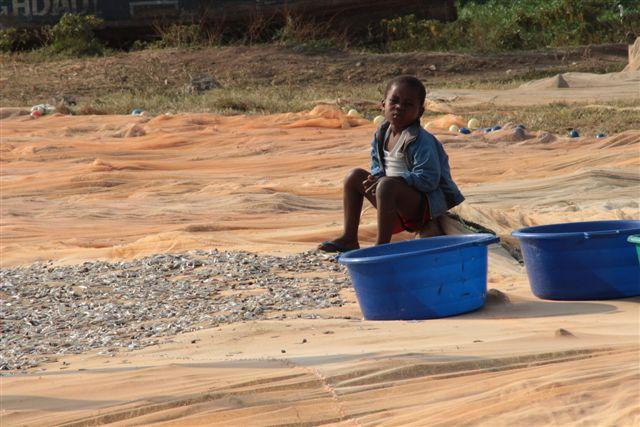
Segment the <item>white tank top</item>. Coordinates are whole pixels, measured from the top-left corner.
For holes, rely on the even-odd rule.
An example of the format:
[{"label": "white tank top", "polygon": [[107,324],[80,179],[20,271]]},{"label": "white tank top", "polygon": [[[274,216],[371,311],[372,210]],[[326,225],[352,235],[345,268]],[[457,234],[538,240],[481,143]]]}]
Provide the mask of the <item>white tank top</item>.
[{"label": "white tank top", "polygon": [[[402,176],[402,174],[408,172],[408,169],[404,157],[404,153],[400,151],[409,136],[405,129],[394,147],[391,151],[384,149],[384,168],[386,176],[395,177]],[[389,127],[385,136],[384,146],[385,146],[390,136],[391,132]]]}]

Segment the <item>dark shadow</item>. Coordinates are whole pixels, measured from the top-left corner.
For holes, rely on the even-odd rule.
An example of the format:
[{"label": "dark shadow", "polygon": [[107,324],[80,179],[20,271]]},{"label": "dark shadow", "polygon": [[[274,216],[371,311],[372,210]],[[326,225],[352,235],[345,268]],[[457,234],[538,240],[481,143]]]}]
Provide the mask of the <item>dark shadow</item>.
[{"label": "dark shadow", "polygon": [[280,369],[289,364],[299,364],[307,366],[345,362],[363,359],[369,359],[378,353],[362,353],[360,354],[339,354],[312,356],[292,356],[288,354],[282,354],[282,358],[266,358],[259,360],[234,360],[215,362],[193,363],[180,363],[179,366],[193,368],[235,368],[262,369],[275,368]]},{"label": "dark shadow", "polygon": [[3,395],[0,399],[1,405],[4,410],[27,410],[50,411],[66,411],[89,410],[93,410],[124,403],[125,402],[113,400],[83,400],[56,398],[37,396],[13,395]]},{"label": "dark shadow", "polygon": [[[240,368],[247,369],[281,369],[293,364],[312,365],[346,362],[374,357],[378,353],[363,353],[359,354],[347,354],[315,356],[302,356],[298,357],[283,353],[281,358],[267,357],[261,359],[245,360],[231,360],[196,363],[171,363],[167,366],[202,369],[236,369]],[[159,368],[155,366],[136,366],[132,367],[119,367],[97,368],[84,371],[70,370],[46,372],[36,372],[9,374],[3,374],[7,377],[35,377],[58,376],[65,376],[81,374],[101,375],[136,371]]]},{"label": "dark shadow", "polygon": [[475,319],[479,318],[488,319],[497,318],[502,319],[531,318],[584,315],[606,313],[612,313],[618,311],[618,307],[613,305],[599,302],[561,301],[531,300],[513,301],[512,302],[494,303],[489,302],[478,310],[461,316],[462,318]]},{"label": "dark shadow", "polygon": [[31,377],[56,376],[65,376],[81,374],[86,375],[109,373],[117,373],[131,371],[135,371],[150,368],[153,366],[134,366],[132,367],[118,367],[100,368],[80,370],[71,370],[49,371],[38,371],[22,373],[24,372],[17,372],[2,374],[2,377],[16,377],[14,378]]}]

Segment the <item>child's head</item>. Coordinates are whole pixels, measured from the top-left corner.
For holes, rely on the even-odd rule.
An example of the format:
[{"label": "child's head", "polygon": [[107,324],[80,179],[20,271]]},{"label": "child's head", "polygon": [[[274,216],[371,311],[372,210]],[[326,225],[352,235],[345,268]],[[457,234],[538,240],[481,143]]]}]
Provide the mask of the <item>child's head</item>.
[{"label": "child's head", "polygon": [[397,130],[403,130],[421,118],[424,111],[424,104],[426,96],[426,89],[420,80],[413,76],[403,75],[394,78],[388,84],[385,91],[385,97],[382,104],[386,120],[390,122],[392,127]]}]

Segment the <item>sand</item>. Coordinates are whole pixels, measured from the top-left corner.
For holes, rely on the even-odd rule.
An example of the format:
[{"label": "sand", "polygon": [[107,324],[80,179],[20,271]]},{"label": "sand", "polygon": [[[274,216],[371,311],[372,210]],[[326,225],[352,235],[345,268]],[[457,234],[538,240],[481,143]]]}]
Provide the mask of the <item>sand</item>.
[{"label": "sand", "polygon": [[[491,297],[483,310],[452,318],[415,322],[363,322],[353,291],[344,292],[349,303],[330,314],[350,319],[293,319],[246,322],[177,336],[173,342],[108,357],[92,353],[63,357],[38,372],[2,378],[2,425],[94,425],[98,424],[229,425],[319,424],[358,425],[636,425],[640,423],[638,298],[614,301],[555,302],[538,300],[531,294],[524,268],[499,247],[494,247],[489,260],[489,287],[504,293],[507,298]],[[373,124],[345,116],[326,106],[309,113],[227,117],[205,114],[146,117],[118,116],[47,116],[37,120],[18,115],[1,121],[2,267],[49,259],[68,264],[90,259],[128,259],[152,253],[200,248],[237,249],[280,254],[308,250],[341,230],[341,179],[351,167],[367,167]],[[496,231],[505,240],[518,227],[552,222],[639,218],[640,129],[600,139],[585,137],[571,139],[537,131],[518,132],[509,124],[500,132],[462,136],[434,129],[450,155],[453,174],[468,200],[456,211]],[[371,244],[375,234],[375,212],[370,208],[363,214],[362,245]],[[412,238],[405,232],[395,239]]]},{"label": "sand", "polygon": [[544,105],[555,102],[578,103],[597,103],[616,101],[634,101],[640,99],[640,70],[634,68],[630,65],[624,71],[617,73],[600,74],[571,72],[561,74],[551,77],[525,83],[517,88],[505,90],[438,89],[431,91],[429,96],[434,99],[446,100],[450,104],[467,107],[480,104],[491,104],[505,106],[521,106]]}]

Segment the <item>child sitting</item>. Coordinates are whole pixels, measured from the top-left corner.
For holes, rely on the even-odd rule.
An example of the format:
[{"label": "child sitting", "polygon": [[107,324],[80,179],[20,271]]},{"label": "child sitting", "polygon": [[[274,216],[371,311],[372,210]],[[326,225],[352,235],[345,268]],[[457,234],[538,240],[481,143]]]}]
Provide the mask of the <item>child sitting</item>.
[{"label": "child sitting", "polygon": [[419,118],[423,115],[426,90],[421,81],[412,76],[398,76],[388,83],[382,103],[385,119],[376,132],[371,144],[371,172],[358,168],[352,170],[345,178],[343,195],[344,231],[340,237],[320,244],[318,249],[327,252],[342,252],[359,248],[358,230],[364,197],[368,199],[377,210],[377,245],[390,242],[392,235],[403,230],[412,231],[420,230],[426,223],[462,202],[464,198],[452,178],[447,156],[442,145],[436,138],[421,127]]}]

